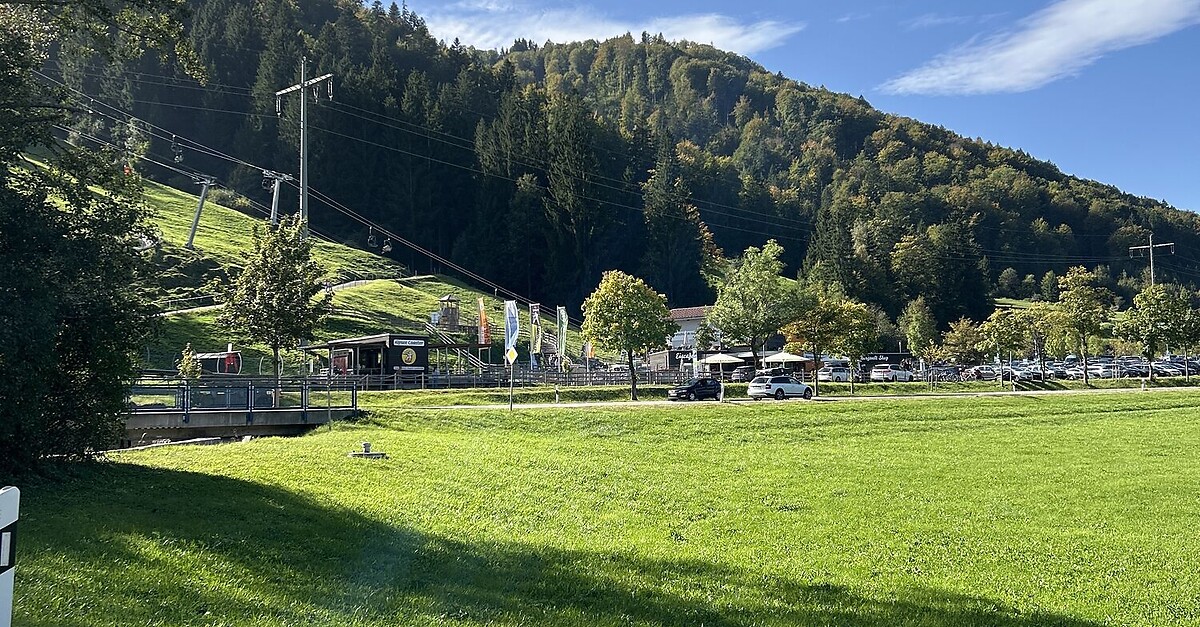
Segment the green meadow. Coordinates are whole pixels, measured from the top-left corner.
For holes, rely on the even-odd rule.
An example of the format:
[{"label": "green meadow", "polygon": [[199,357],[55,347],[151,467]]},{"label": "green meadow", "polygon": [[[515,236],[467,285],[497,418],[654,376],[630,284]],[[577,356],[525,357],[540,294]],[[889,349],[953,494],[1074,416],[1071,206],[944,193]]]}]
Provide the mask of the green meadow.
[{"label": "green meadow", "polygon": [[[114,454],[107,461],[59,468],[52,477],[24,485],[15,623],[24,626],[176,625],[269,626],[298,625],[928,625],[1068,626],[1200,624],[1200,410],[1200,393],[1159,391],[1118,394],[639,406],[516,411],[412,409],[383,394],[363,396],[373,409],[358,421],[325,427],[304,437]],[[378,462],[347,458],[364,440],[390,456]]]}]

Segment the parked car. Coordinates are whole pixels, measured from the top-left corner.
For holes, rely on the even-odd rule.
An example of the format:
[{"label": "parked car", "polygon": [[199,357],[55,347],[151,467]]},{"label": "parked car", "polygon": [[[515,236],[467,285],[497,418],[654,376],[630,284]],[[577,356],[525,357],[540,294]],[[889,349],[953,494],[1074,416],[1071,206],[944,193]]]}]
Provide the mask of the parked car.
[{"label": "parked car", "polygon": [[884,382],[911,381],[913,378],[913,374],[899,365],[895,364],[877,364],[872,369],[870,375],[871,382]]},{"label": "parked car", "polygon": [[994,367],[986,365],[980,365],[967,369],[963,374],[963,378],[969,380],[984,380],[989,381],[994,380],[1000,375]]},{"label": "parked car", "polygon": [[749,381],[755,377],[755,368],[752,366],[739,366],[735,368],[730,376],[730,381],[735,382],[745,382]]},{"label": "parked car", "polygon": [[1150,365],[1154,372],[1155,376],[1164,377],[1174,377],[1183,375],[1182,369],[1171,365],[1160,363],[1155,363]]},{"label": "parked car", "polygon": [[765,376],[769,377],[778,376],[788,376],[788,371],[781,367],[772,367],[757,370],[754,376]]},{"label": "parked car", "polygon": [[849,382],[851,375],[850,368],[841,366],[827,366],[817,370],[817,380],[821,382]]},{"label": "parked car", "polygon": [[790,397],[801,397],[805,399],[811,399],[813,394],[811,387],[791,377],[785,376],[765,377],[754,378],[748,386],[747,395],[754,400],[770,397],[780,400]]},{"label": "parked car", "polygon": [[667,391],[668,400],[687,400],[692,401],[708,398],[719,400],[721,387],[720,382],[710,377],[701,377],[691,379]]}]

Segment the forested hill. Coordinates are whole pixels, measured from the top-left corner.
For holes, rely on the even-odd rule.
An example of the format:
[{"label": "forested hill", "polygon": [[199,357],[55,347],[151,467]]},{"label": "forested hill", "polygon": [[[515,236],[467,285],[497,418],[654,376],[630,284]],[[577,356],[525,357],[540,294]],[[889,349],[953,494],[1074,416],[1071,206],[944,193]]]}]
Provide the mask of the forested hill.
[{"label": "forested hill", "polygon": [[[296,173],[298,98],[286,97],[278,118],[274,92],[297,82],[301,54],[310,58],[309,76],[334,73],[334,99],[311,106],[313,187],[355,211],[513,290],[576,309],[604,270],[616,267],[642,275],[676,305],[704,304],[713,298],[703,275],[720,270],[717,261],[774,237],[784,246],[790,270],[838,281],[851,293],[893,313],[922,293],[940,320],[987,315],[992,294],[1020,296],[1041,290],[1044,275],[1074,265],[1107,266],[1111,287],[1128,296],[1141,284],[1145,261],[1129,258],[1127,247],[1147,241],[1175,241],[1183,254],[1160,266],[1159,276],[1190,282],[1200,267],[1183,260],[1200,242],[1198,217],[1099,183],[1074,178],[1019,151],[961,137],[942,128],[882,113],[865,101],[771,74],[748,59],[707,46],[646,35],[564,44],[518,41],[507,51],[479,51],[434,40],[420,17],[400,7],[319,0],[210,0],[195,4],[188,35],[209,74],[203,87],[155,57],[118,67],[57,52],[47,69],[77,89],[149,122],[117,123],[96,105],[79,122],[81,130],[202,172],[255,199],[266,200],[258,167]],[[314,199],[311,221],[320,229],[364,246],[368,228]],[[430,262],[399,245],[391,255],[424,271]],[[197,151],[193,139],[256,168]],[[170,173],[147,165],[146,173],[169,179]]]}]

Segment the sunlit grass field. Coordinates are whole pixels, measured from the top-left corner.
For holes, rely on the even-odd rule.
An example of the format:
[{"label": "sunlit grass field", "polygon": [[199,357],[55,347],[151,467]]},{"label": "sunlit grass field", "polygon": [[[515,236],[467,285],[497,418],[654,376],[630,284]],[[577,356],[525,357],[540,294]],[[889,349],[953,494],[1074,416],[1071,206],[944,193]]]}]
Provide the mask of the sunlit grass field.
[{"label": "sunlit grass field", "polygon": [[[377,409],[357,424],[343,424],[300,438],[129,453],[24,487],[16,625],[1000,625],[1200,625],[1200,410],[1200,393],[1152,391],[1125,394],[833,402],[784,402],[526,411]],[[364,440],[390,455],[386,461],[365,461],[345,457]]]}]

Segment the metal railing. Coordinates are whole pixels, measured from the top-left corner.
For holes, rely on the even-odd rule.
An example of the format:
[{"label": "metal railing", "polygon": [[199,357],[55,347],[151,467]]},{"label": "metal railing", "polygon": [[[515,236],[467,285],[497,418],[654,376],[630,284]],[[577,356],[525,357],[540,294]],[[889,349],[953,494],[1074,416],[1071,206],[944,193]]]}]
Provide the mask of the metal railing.
[{"label": "metal railing", "polygon": [[343,378],[328,380],[324,378],[272,379],[230,377],[185,381],[140,381],[131,387],[127,401],[130,413],[167,412],[243,411],[252,412],[321,409],[357,409],[359,382],[354,379]]}]

